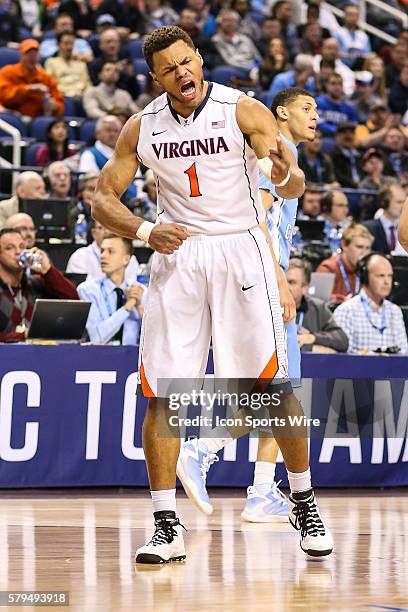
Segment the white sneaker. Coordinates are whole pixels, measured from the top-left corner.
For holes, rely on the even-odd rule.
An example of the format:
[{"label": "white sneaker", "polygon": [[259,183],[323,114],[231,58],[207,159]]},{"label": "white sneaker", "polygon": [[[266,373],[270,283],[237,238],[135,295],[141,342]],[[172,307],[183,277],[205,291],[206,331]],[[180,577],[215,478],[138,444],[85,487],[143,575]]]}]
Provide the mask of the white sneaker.
[{"label": "white sneaker", "polygon": [[244,520],[251,522],[268,522],[283,521],[287,522],[289,513],[289,508],[287,498],[280,490],[278,486],[280,484],[274,482],[271,487],[270,491],[265,495],[261,495],[253,485],[247,488],[247,501],[241,516]]},{"label": "white sneaker", "polygon": [[199,445],[199,440],[197,438],[186,441],[181,445],[180,452],[177,464],[177,475],[181,482],[186,493],[190,499],[196,506],[200,510],[209,516],[213,511],[213,507],[210,501],[206,488],[206,481],[207,473],[212,463],[219,461],[219,457],[214,453],[207,450],[204,444]]},{"label": "white sneaker", "polygon": [[135,563],[151,564],[166,563],[174,561],[183,561],[186,557],[182,529],[185,529],[173,511],[154,512],[155,522],[155,533],[149,542],[135,552]]},{"label": "white sneaker", "polygon": [[296,530],[300,531],[300,548],[307,554],[314,557],[325,556],[331,554],[333,547],[333,539],[330,531],[323,523],[313,490],[312,489],[301,493],[292,493],[288,498],[290,510],[289,520],[291,524]]}]

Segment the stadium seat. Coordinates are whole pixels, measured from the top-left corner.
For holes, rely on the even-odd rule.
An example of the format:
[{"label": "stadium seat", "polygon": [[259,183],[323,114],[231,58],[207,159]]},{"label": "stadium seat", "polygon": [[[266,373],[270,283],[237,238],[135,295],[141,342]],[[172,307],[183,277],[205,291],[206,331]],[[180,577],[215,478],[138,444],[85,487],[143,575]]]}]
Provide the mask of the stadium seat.
[{"label": "stadium seat", "polygon": [[147,76],[149,72],[149,68],[144,59],[134,59],[133,62],[133,67],[136,75],[139,74],[145,75]]},{"label": "stadium seat", "polygon": [[92,144],[94,140],[95,134],[95,130],[96,122],[92,120],[87,120],[81,125],[80,130],[80,140],[84,141],[88,145]]},{"label": "stadium seat", "polygon": [[[31,123],[30,134],[35,140],[40,141],[45,141],[46,135],[46,131],[49,124],[56,119],[56,117],[50,116],[40,116],[33,119]],[[80,117],[69,117],[67,116],[62,118],[65,119],[69,125],[69,139],[71,140],[77,137],[76,129],[77,125],[81,124],[84,119]],[[71,121],[75,122],[75,125],[70,125]]]},{"label": "stadium seat", "polygon": [[213,81],[226,86],[229,86],[231,77],[235,77],[243,79],[248,78],[248,71],[243,69],[226,66],[218,66],[212,70],[211,77]]},{"label": "stadium seat", "polygon": [[77,115],[77,109],[76,100],[73,98],[64,96],[64,115],[73,116]]},{"label": "stadium seat", "polygon": [[[2,119],[11,125],[19,130],[22,136],[27,136],[28,131],[27,126],[18,116],[12,113],[4,112],[0,112],[0,119]],[[0,130],[0,135],[10,136],[8,133],[1,129]]]},{"label": "stadium seat", "polygon": [[263,91],[258,93],[257,92],[256,98],[266,106],[267,106],[268,99],[268,95],[269,95],[267,91]]},{"label": "stadium seat", "polygon": [[143,39],[138,39],[136,40],[132,40],[128,45],[128,49],[130,53],[132,60],[139,59],[144,59],[142,50],[143,44]]},{"label": "stadium seat", "polygon": [[0,68],[6,65],[15,64],[19,63],[19,52],[17,48],[0,47]]},{"label": "stadium seat", "polygon": [[25,152],[25,161],[26,165],[31,166],[35,166],[35,156],[37,151],[43,143],[39,143],[37,142],[28,146],[28,147]]}]

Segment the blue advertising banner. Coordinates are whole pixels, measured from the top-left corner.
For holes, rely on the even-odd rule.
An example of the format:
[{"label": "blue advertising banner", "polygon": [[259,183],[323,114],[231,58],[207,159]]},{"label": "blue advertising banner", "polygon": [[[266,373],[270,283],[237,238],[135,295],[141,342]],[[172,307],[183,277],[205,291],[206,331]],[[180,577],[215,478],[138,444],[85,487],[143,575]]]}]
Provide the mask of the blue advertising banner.
[{"label": "blue advertising banner", "polygon": [[[137,348],[101,346],[14,346],[0,346],[0,488],[86,486],[146,486],[147,478],[141,441],[141,428],[146,406],[144,398],[136,397],[137,381]],[[303,381],[301,395],[306,415],[320,423],[311,429],[311,465],[314,486],[385,486],[408,485],[408,450],[407,437],[408,415],[408,357],[368,357],[304,354],[302,358]],[[228,445],[221,455],[221,460],[209,473],[208,484],[218,486],[245,486],[251,483],[257,444],[256,438],[247,437]],[[283,464],[278,464],[277,476],[285,481]]]}]

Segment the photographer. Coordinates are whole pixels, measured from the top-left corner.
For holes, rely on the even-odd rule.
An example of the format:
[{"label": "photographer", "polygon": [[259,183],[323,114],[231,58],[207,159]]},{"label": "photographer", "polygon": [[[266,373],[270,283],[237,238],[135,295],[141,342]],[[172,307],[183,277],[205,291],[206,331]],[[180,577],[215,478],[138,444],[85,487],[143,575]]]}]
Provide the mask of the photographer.
[{"label": "photographer", "polygon": [[[72,299],[78,299],[78,295],[74,285],[63,276],[61,272],[53,266],[45,252],[35,248],[26,251],[24,239],[17,229],[5,228],[0,231],[0,342],[16,342],[25,340],[28,326],[31,321],[34,303],[37,298]],[[28,253],[36,255],[36,261],[31,262]]]}]

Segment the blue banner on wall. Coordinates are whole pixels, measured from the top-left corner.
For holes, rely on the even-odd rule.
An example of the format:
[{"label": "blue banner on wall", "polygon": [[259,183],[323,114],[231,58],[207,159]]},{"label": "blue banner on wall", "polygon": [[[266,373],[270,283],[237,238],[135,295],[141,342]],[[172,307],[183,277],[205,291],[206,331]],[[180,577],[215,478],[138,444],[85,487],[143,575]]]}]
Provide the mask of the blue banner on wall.
[{"label": "blue banner on wall", "polygon": [[[14,346],[0,346],[0,487],[127,486],[148,485],[141,441],[141,428],[146,405],[144,398],[136,398],[137,378],[137,351],[136,347],[72,346]],[[311,433],[311,464],[314,486],[385,486],[408,485],[408,451],[407,436],[408,414],[408,357],[362,357],[305,354],[302,363],[304,378],[301,393],[306,416],[320,419],[321,424]],[[220,486],[245,486],[251,483],[257,442],[255,438],[246,438],[228,445],[221,460],[209,473],[208,484]],[[277,476],[285,479],[283,464],[278,464]]]}]

